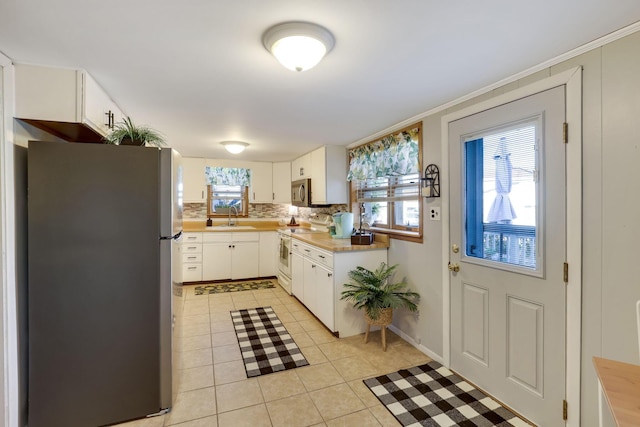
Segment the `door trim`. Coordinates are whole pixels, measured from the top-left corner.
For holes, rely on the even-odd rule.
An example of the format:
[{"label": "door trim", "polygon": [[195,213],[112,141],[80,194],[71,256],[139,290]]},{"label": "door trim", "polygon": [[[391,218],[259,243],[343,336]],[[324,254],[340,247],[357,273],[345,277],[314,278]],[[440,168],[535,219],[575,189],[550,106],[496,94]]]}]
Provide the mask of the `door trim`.
[{"label": "door trim", "polygon": [[0,182],[0,240],[2,256],[0,263],[2,270],[0,281],[2,295],[0,300],[3,329],[0,333],[0,338],[4,358],[2,391],[0,389],[0,401],[5,407],[3,423],[8,426],[18,426],[19,412],[18,344],[17,331],[16,283],[15,222],[14,171],[13,165],[14,161],[13,151],[14,149],[13,138],[14,94],[14,74],[13,65],[10,59],[0,53],[0,67],[2,71],[2,79],[0,91],[2,92],[0,114],[0,165],[2,163]]},{"label": "door trim", "polygon": [[567,319],[566,332],[566,399],[568,403],[568,415],[566,427],[580,426],[581,332],[582,236],[582,67],[576,67],[571,69],[452,113],[443,116],[441,120],[441,172],[442,223],[443,331],[443,361],[445,366],[450,367],[450,276],[446,262],[449,258],[450,237],[449,208],[449,123],[494,107],[559,86],[565,86],[566,102],[566,119],[569,127],[568,131],[569,139],[566,155],[566,183],[567,187],[566,216],[572,220],[566,223],[567,241],[567,261],[570,267],[569,281],[566,286],[566,315]]}]

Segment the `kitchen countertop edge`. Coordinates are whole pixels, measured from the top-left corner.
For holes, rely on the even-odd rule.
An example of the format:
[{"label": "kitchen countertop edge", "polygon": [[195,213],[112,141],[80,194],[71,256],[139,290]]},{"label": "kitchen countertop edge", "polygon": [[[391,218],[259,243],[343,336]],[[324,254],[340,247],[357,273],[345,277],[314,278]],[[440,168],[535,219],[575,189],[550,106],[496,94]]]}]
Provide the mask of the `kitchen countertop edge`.
[{"label": "kitchen countertop edge", "polygon": [[[374,243],[370,245],[352,245],[349,239],[334,239],[327,233],[307,233],[303,234],[292,234],[292,237],[303,242],[331,252],[360,251],[383,249],[389,249],[389,240],[388,236],[381,234],[374,234]],[[235,233],[252,232],[264,232],[288,229],[290,227],[279,225],[278,221],[242,221],[237,224],[241,226],[251,226],[256,228],[250,229],[233,229],[233,227],[219,227],[219,223],[212,227],[206,227],[205,223],[201,221],[183,221],[183,232],[231,232]]]}]

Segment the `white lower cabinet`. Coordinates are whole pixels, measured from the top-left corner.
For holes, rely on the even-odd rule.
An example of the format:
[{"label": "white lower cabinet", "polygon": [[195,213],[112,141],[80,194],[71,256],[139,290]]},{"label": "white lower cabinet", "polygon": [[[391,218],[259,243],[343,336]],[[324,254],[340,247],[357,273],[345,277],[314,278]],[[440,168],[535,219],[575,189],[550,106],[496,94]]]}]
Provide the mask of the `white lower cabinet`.
[{"label": "white lower cabinet", "polygon": [[251,278],[259,276],[259,232],[219,233],[204,233],[202,247],[202,281]]},{"label": "white lower cabinet", "polygon": [[292,292],[327,328],[341,337],[346,337],[363,333],[366,327],[363,312],[355,310],[351,304],[340,300],[343,285],[349,282],[348,272],[358,266],[362,266],[373,270],[379,267],[381,262],[387,262],[387,249],[377,249],[361,251],[347,251],[329,252],[312,245],[300,242],[294,238],[292,242]]},{"label": "white lower cabinet", "polygon": [[260,276],[259,269],[259,242],[234,242],[232,246],[231,267],[231,279],[255,278]]},{"label": "white lower cabinet", "polygon": [[205,281],[231,279],[232,246],[232,242],[227,242],[223,243],[203,243],[203,261],[202,280]]},{"label": "white lower cabinet", "polygon": [[290,258],[291,266],[291,278],[292,294],[299,300],[304,303],[304,259],[303,255],[297,252],[293,251]]},{"label": "white lower cabinet", "polygon": [[315,314],[330,330],[335,331],[334,304],[334,288],[333,271],[326,268],[321,265],[316,265],[315,270],[315,285],[316,309]]},{"label": "white lower cabinet", "polygon": [[183,282],[195,282],[202,281],[202,233],[183,233],[181,248],[181,253],[183,264],[183,273],[182,278]]},{"label": "white lower cabinet", "polygon": [[270,232],[260,232],[259,255],[259,277],[263,277],[276,276],[278,272],[279,244],[278,233],[274,231]]}]

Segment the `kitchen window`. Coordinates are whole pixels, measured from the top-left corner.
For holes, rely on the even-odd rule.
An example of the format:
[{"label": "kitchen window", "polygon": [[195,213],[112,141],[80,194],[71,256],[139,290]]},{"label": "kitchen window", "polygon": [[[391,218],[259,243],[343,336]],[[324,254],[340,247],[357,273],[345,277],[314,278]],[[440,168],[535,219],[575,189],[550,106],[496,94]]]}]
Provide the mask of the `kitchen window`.
[{"label": "kitchen window", "polygon": [[207,189],[207,217],[227,217],[230,215],[248,217],[248,190],[250,183],[250,169],[240,168],[206,167],[205,172],[208,184]]},{"label": "kitchen window", "polygon": [[388,234],[394,238],[422,242],[422,205],[420,195],[420,166],[421,124],[416,124],[398,132],[386,136],[379,140],[355,148],[349,151],[350,163],[349,176],[354,212],[361,212],[364,208],[364,218],[372,231]]},{"label": "kitchen window", "polygon": [[222,216],[226,217],[236,214],[244,217],[248,216],[248,186],[208,185],[207,212],[207,217],[218,217]]}]

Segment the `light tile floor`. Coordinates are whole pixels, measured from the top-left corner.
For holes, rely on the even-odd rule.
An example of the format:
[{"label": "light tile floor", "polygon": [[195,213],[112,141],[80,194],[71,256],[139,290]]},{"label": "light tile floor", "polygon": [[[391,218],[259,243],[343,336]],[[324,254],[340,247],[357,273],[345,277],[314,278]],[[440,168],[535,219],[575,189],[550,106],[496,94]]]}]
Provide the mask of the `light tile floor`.
[{"label": "light tile floor", "polygon": [[[121,424],[117,427],[174,427],[309,426],[398,426],[398,422],[362,383],[363,379],[426,363],[429,358],[396,335],[387,331],[387,352],[382,351],[379,332],[371,333],[369,344],[364,344],[362,335],[339,339],[330,334],[304,306],[280,288],[207,295],[194,295],[195,285],[185,285],[184,290],[183,321],[178,329],[176,342],[181,352],[179,371],[179,392],[173,410],[167,415]],[[229,312],[230,310],[271,306],[301,349],[310,365],[294,369],[247,379]]]}]

